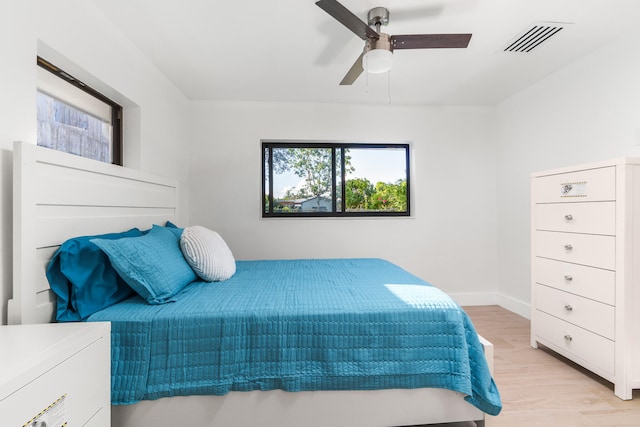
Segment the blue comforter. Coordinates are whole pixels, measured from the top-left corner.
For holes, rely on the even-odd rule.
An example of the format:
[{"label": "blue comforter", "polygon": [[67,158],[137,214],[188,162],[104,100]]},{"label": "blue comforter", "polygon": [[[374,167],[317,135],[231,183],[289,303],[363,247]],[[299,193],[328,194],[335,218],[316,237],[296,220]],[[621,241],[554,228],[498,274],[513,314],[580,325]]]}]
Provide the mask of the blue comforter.
[{"label": "blue comforter", "polygon": [[131,404],[141,400],[182,395],[222,395],[230,391],[281,389],[287,391],[330,390],[360,390],[435,387],[465,393],[467,401],[489,414],[496,415],[502,410],[499,393],[490,375],[475,329],[464,311],[443,292],[389,262],[376,259],[333,259],[322,260],[238,261],[236,275],[224,282],[193,282],[181,293],[176,302],[151,306],[136,296],[93,314],[88,321],[112,321],[112,404]]}]

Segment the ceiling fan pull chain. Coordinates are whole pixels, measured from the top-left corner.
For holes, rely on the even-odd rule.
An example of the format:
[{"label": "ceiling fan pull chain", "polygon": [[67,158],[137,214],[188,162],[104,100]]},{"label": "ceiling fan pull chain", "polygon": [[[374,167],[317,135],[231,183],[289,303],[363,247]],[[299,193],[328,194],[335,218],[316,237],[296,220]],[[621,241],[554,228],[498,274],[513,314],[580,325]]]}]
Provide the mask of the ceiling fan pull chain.
[{"label": "ceiling fan pull chain", "polygon": [[[369,94],[369,73],[365,73],[365,93],[368,94]],[[366,64],[367,58],[365,57],[363,59],[364,63],[364,67],[366,70]]]},{"label": "ceiling fan pull chain", "polygon": [[388,93],[388,97],[387,101],[388,105],[391,105],[391,81],[390,77],[391,71],[390,69],[387,73],[387,79]]}]

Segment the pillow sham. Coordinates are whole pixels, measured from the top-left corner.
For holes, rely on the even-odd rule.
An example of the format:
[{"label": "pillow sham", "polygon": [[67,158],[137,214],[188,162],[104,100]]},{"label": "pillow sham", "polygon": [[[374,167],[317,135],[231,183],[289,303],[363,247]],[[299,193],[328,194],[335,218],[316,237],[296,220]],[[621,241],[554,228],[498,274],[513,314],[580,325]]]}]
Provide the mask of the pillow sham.
[{"label": "pillow sham", "polygon": [[[179,227],[173,223],[167,220],[164,226],[164,227],[171,231],[179,237],[181,236],[183,230],[184,229]],[[148,233],[152,229],[147,229],[142,231],[143,235]]]},{"label": "pillow sham", "polygon": [[114,269],[106,254],[90,240],[97,238],[111,240],[129,237],[141,236],[142,232],[136,228],[125,232],[104,234],[100,235],[75,237],[64,242],[54,254],[46,270],[46,275],[52,290],[56,295],[57,300],[56,319],[61,322],[85,320],[91,314],[125,299],[135,293],[120,277]]},{"label": "pillow sham", "polygon": [[184,229],[183,228],[173,227],[167,227],[169,226],[165,227],[164,228],[172,233],[179,239],[180,239]]},{"label": "pillow sham", "polygon": [[196,275],[184,258],[180,249],[178,235],[165,227],[154,225],[146,235],[116,240],[95,239],[91,241],[107,254],[114,268],[126,283],[150,304],[161,304],[175,300],[174,298],[183,288],[196,279]]},{"label": "pillow sham", "polygon": [[227,280],[235,274],[236,266],[234,256],[226,243],[218,233],[201,226],[194,226],[185,228],[180,239],[180,246],[185,259],[198,276],[206,281],[220,281]]},{"label": "pillow sham", "polygon": [[181,230],[183,229],[179,227],[170,221],[166,221],[165,226],[165,227],[170,228],[180,228]]}]

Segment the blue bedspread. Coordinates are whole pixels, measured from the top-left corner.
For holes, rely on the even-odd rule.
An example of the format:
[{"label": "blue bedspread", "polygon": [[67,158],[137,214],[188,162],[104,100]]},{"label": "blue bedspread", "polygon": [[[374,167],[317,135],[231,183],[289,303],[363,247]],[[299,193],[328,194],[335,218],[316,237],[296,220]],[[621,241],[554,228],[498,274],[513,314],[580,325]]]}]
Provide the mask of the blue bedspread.
[{"label": "blue bedspread", "polygon": [[327,260],[238,261],[236,275],[224,282],[194,282],[181,293],[176,302],[150,306],[137,296],[93,314],[89,321],[112,321],[112,404],[131,404],[141,400],[182,395],[223,394],[233,391],[282,389],[286,391],[329,390],[359,390],[434,387],[463,392],[469,402],[489,414],[496,415],[502,410],[499,393],[491,377],[474,327],[464,311],[443,292],[389,262],[376,259],[334,259]]}]

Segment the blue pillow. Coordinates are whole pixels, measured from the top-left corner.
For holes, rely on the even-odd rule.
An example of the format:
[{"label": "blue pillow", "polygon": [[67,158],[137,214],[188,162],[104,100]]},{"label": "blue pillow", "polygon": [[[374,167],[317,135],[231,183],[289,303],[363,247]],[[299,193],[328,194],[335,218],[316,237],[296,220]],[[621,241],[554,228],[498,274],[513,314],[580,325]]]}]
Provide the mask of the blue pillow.
[{"label": "blue pillow", "polygon": [[[184,228],[179,227],[169,221],[166,221],[166,223],[164,227],[171,231],[175,234],[180,238]],[[147,234],[152,229],[148,229],[143,231],[142,230],[142,234]],[[156,224],[152,225],[156,227]]]},{"label": "blue pillow", "polygon": [[100,310],[127,298],[134,294],[133,290],[122,280],[112,266],[108,258],[103,251],[90,241],[95,238],[108,239],[141,236],[142,232],[136,228],[126,232],[89,236],[76,237],[65,241],[53,256],[48,266],[46,273],[51,288],[57,297],[57,305],[56,320],[61,321],[79,321],[84,320],[90,315]]},{"label": "blue pillow", "polygon": [[179,227],[170,221],[166,221],[165,226],[165,227],[170,228],[179,228]]},{"label": "blue pillow", "polygon": [[179,240],[184,230],[183,228],[176,228],[168,227],[164,227],[166,231],[167,230],[174,234]]},{"label": "blue pillow", "polygon": [[146,234],[140,237],[134,237],[115,240],[95,239],[91,241],[106,253],[115,269],[125,282],[150,304],[161,304],[176,300],[172,298],[187,285],[196,279],[196,275],[183,257],[179,244],[179,236],[165,227],[153,225],[152,229]]}]

